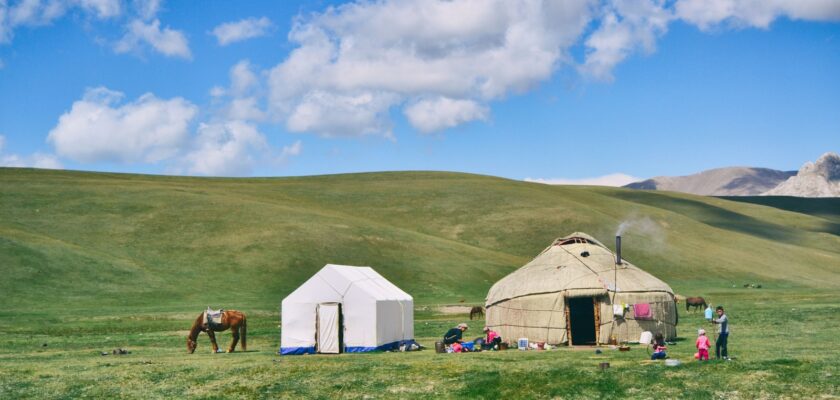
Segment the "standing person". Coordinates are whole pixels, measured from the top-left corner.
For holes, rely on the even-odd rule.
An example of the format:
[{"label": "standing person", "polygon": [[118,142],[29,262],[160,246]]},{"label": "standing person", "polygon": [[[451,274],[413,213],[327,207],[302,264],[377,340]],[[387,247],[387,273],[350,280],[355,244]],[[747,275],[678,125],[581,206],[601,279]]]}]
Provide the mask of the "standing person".
[{"label": "standing person", "polygon": [[701,328],[698,331],[698,337],[696,341],[696,346],[698,350],[698,360],[701,361],[705,360],[709,360],[709,354],[710,342],[706,334],[705,330]]},{"label": "standing person", "polygon": [[729,326],[729,322],[724,310],[723,306],[717,306],[716,311],[718,318],[712,320],[713,324],[718,324],[718,337],[716,341],[716,359],[721,359],[721,357],[725,360],[729,360],[728,353],[728,336],[730,331]]},{"label": "standing person", "polygon": [[467,324],[461,323],[455,327],[447,331],[443,339],[445,345],[451,346],[454,352],[461,352],[462,348],[461,342],[463,342],[462,338],[463,332],[467,330],[468,328]]}]

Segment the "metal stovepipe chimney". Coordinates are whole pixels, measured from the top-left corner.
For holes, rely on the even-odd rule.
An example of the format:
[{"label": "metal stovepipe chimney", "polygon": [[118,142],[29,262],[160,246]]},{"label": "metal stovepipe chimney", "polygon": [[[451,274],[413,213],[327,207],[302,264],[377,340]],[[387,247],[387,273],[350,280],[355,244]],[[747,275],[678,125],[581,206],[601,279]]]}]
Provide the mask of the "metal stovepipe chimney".
[{"label": "metal stovepipe chimney", "polygon": [[621,236],[617,235],[616,238],[616,262],[617,266],[622,264],[621,251]]}]

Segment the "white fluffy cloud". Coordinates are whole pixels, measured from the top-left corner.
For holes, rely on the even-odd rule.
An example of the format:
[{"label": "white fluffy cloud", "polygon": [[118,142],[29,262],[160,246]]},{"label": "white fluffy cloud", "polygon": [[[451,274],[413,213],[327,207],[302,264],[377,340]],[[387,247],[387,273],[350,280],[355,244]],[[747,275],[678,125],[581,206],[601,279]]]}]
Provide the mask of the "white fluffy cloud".
[{"label": "white fluffy cloud", "polygon": [[250,90],[257,86],[258,82],[258,79],[256,75],[252,70],[249,60],[242,60],[235,65],[230,71],[231,89],[232,94],[236,96],[241,96],[245,94]]},{"label": "white fluffy cloud", "polygon": [[840,21],[840,0],[678,0],[674,2],[663,0],[611,0],[602,3],[597,28],[584,40],[587,49],[585,60],[578,70],[584,75],[598,80],[611,81],[613,68],[636,51],[650,53],[655,51],[656,39],[667,32],[668,25],[678,19],[696,26],[702,30],[707,30],[722,24],[738,27],[768,28],[773,21],[781,17],[796,19],[824,21]]},{"label": "white fluffy cloud", "polygon": [[482,106],[474,101],[468,100],[455,100],[444,97],[440,97],[433,99],[424,99],[405,107],[404,112],[410,123],[419,130],[427,133],[453,127],[474,120],[483,120],[487,118],[489,111],[486,107]]},{"label": "white fluffy cloud", "polygon": [[154,50],[167,56],[188,59],[192,57],[187,38],[182,32],[168,28],[161,29],[159,20],[155,19],[147,24],[140,20],[134,20],[127,27],[127,32],[115,45],[114,49],[117,53],[140,52],[145,45],[151,46]]},{"label": "white fluffy cloud", "polygon": [[291,158],[302,153],[302,145],[299,140],[290,145],[284,146],[278,154],[274,154],[265,137],[254,125],[243,121],[227,121],[202,124],[199,126],[198,133],[193,142],[192,149],[183,158],[181,164],[186,166],[177,172],[185,172],[192,175],[219,176],[245,176],[250,175],[255,167],[261,164],[285,164]]},{"label": "white fluffy cloud", "polygon": [[30,156],[24,157],[14,154],[0,154],[0,166],[7,167],[30,168],[53,169],[61,169],[64,167],[55,155],[39,153],[35,153]]},{"label": "white fluffy cloud", "polygon": [[266,119],[265,113],[262,109],[260,91],[261,87],[259,78],[248,60],[242,60],[231,68],[229,73],[230,87],[226,88],[215,86],[210,90],[210,94],[214,99],[215,106],[220,106],[218,110],[214,112],[221,120],[262,121]]},{"label": "white fluffy cloud", "polygon": [[672,12],[666,9],[663,0],[615,0],[604,5],[601,10],[600,24],[596,30],[589,35],[585,42],[587,50],[584,62],[579,69],[584,75],[600,80],[608,81],[613,79],[612,69],[639,48],[646,53],[654,52],[657,37],[665,33],[669,22],[673,19]]},{"label": "white fluffy cloud", "polygon": [[295,106],[289,116],[286,124],[288,129],[293,132],[313,132],[325,137],[340,137],[368,135],[380,135],[388,138],[392,137],[391,127],[386,113],[398,100],[396,96],[386,93],[363,92],[351,95],[347,95],[323,91],[313,91],[306,94]]},{"label": "white fluffy cloud", "polygon": [[98,19],[106,19],[118,16],[123,12],[120,0],[24,0],[12,3],[5,0],[0,0],[0,44],[11,42],[13,35],[14,29],[20,26],[41,26],[46,25],[63,16],[73,9],[79,10],[85,14]]},{"label": "white fluffy cloud", "polygon": [[302,151],[302,144],[300,139],[291,145],[283,147],[280,155],[280,159],[284,161],[290,157],[300,155]]},{"label": "white fluffy cloud", "polygon": [[236,42],[258,37],[264,36],[269,34],[273,26],[270,20],[264,16],[260,18],[249,18],[234,22],[223,23],[215,27],[211,33],[217,38],[219,45],[224,46]]},{"label": "white fluffy cloud", "polygon": [[189,124],[197,112],[197,107],[182,98],[160,99],[151,94],[144,94],[135,101],[118,105],[124,94],[101,87],[88,90],[82,99],[74,102],[71,109],[60,117],[58,123],[49,133],[47,141],[53,145],[58,155],[83,163],[106,161],[127,163],[138,162],[157,162],[170,157],[177,153],[189,135]]},{"label": "white fluffy cloud", "polygon": [[749,26],[761,28],[767,28],[776,19],[780,17],[787,17],[793,19],[824,21],[835,21],[840,20],[840,1],[834,0],[679,0],[674,7],[678,17],[705,30],[722,23],[730,23],[736,26]]},{"label": "white fluffy cloud", "polygon": [[[490,102],[524,91],[550,78],[559,67],[574,66],[584,77],[610,82],[615,67],[633,54],[655,52],[657,39],[667,32],[669,24],[679,19],[704,29],[725,22],[764,28],[778,17],[814,20],[840,20],[840,0],[572,0],[566,1],[510,0],[384,1],[356,2],[328,8],[324,12],[298,17],[288,38],[296,47],[285,60],[271,69],[268,82],[270,111],[291,130],[312,132],[327,136],[377,134],[388,136],[391,124],[388,120],[392,108],[400,106],[409,123],[423,132],[445,129],[469,121],[488,118]],[[585,53],[582,61],[575,61],[568,51],[575,44],[583,44]],[[448,99],[451,109],[430,99]],[[334,106],[338,112],[330,114],[325,109]]]},{"label": "white fluffy cloud", "polygon": [[5,167],[30,167],[48,169],[60,169],[64,167],[55,155],[41,153],[37,152],[29,156],[20,156],[16,154],[4,154],[5,139],[4,135],[0,135],[0,166]]},{"label": "white fluffy cloud", "polygon": [[133,0],[134,5],[138,15],[145,20],[149,20],[154,18],[160,10],[163,0]]},{"label": "white fluffy cloud", "polygon": [[259,93],[261,88],[259,78],[248,60],[241,60],[229,70],[230,87],[224,88],[217,85],[210,90],[215,109],[210,112],[210,120],[200,124],[195,137],[191,141],[188,151],[175,162],[173,172],[196,175],[219,176],[242,176],[251,174],[256,166],[266,164],[284,165],[290,158],[300,154],[302,147],[300,140],[284,147],[277,153],[268,143],[265,137],[259,130],[257,124],[265,119],[265,113],[261,110]]},{"label": "white fluffy cloud", "polygon": [[621,173],[616,173],[598,177],[570,179],[564,178],[525,178],[525,181],[530,182],[554,185],[582,185],[605,186],[612,186],[616,187],[639,181],[642,179]]},{"label": "white fluffy cloud", "polygon": [[[549,78],[559,64],[572,62],[566,51],[576,40],[589,22],[590,1],[543,2],[536,0],[507,1],[458,0],[449,2],[431,1],[389,1],[352,3],[329,8],[325,12],[297,20],[289,38],[297,47],[286,60],[271,70],[269,81],[269,99],[272,111],[286,121],[287,127],[294,131],[308,131],[330,136],[376,134],[388,136],[390,127],[387,118],[390,107],[406,105],[406,115],[417,115],[427,98],[446,98],[463,108],[454,114],[465,121],[479,117],[487,102],[514,92],[523,91]],[[448,120],[434,121],[416,118],[408,121],[421,123],[424,129],[450,127]],[[464,119],[463,107],[466,103],[472,105],[471,118]],[[335,107],[336,112],[329,112],[328,107]]]},{"label": "white fluffy cloud", "polygon": [[187,173],[197,175],[220,176],[237,176],[249,174],[254,166],[258,158],[255,154],[268,151],[268,145],[263,135],[251,124],[240,121],[231,121],[224,123],[201,124],[194,144],[195,148],[184,157],[188,165]]},{"label": "white fluffy cloud", "polygon": [[54,0],[50,1],[34,0],[22,0],[8,7],[9,20],[12,26],[25,25],[33,26],[48,24],[54,20],[64,15],[73,8],[77,8],[98,18],[110,18],[120,15],[122,11],[121,2],[118,0]]}]

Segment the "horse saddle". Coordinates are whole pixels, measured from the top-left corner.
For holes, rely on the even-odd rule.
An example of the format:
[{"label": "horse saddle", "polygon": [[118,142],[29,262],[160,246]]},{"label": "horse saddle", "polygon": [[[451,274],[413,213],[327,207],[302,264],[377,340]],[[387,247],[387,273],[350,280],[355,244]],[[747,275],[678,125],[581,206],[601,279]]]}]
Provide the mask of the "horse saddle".
[{"label": "horse saddle", "polygon": [[210,327],[217,326],[222,324],[223,314],[223,309],[214,310],[208,307],[204,314],[204,324]]}]

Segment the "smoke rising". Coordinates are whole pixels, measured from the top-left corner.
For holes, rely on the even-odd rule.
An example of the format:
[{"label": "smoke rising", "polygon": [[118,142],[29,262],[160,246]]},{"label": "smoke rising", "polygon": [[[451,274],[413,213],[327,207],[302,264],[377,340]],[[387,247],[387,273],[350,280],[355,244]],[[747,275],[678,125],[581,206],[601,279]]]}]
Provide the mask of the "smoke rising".
[{"label": "smoke rising", "polygon": [[621,236],[628,234],[645,237],[647,240],[642,244],[637,243],[633,245],[627,244],[633,247],[644,247],[650,251],[659,251],[665,244],[666,233],[662,226],[652,219],[648,217],[630,217],[623,220],[619,225],[614,235]]}]

